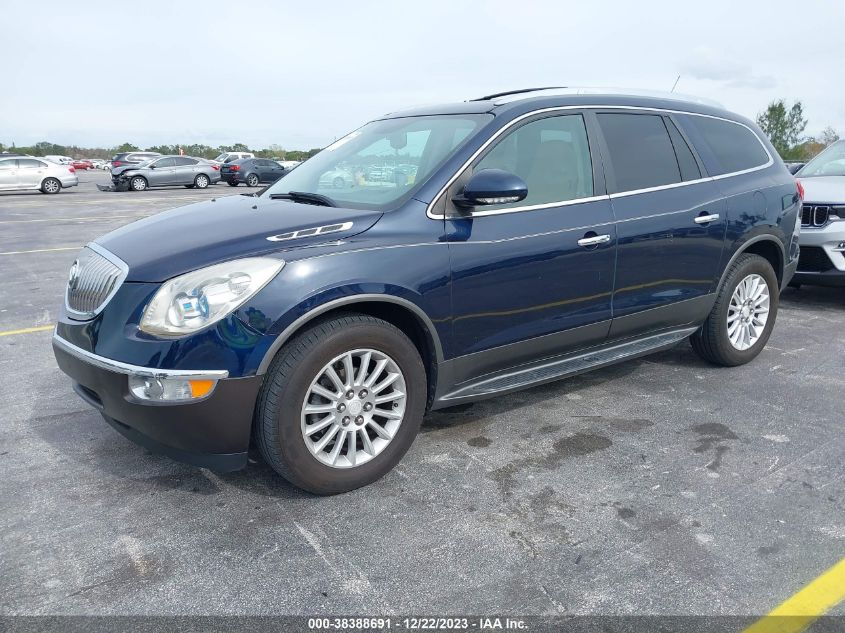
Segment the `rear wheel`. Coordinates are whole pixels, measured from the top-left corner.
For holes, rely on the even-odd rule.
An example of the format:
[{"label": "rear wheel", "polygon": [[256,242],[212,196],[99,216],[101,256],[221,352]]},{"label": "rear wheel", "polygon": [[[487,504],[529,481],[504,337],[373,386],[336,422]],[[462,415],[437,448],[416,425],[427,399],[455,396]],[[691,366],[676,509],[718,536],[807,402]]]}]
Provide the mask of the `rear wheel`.
[{"label": "rear wheel", "polygon": [[136,176],[131,178],[130,183],[130,188],[134,191],[142,191],[146,189],[148,185],[146,179],[140,176]]},{"label": "rear wheel", "polygon": [[256,412],[255,433],[259,449],[267,462],[291,483],[316,494],[334,494],[349,491],[376,481],[393,468],[409,448],[420,427],[427,395],[425,370],[418,352],[411,341],[398,329],[385,321],[361,314],[349,314],[320,322],[299,335],[280,350],[272,364],[261,392]]},{"label": "rear wheel", "polygon": [[53,194],[58,193],[61,189],[61,183],[58,179],[52,178],[46,178],[42,183],[40,189],[43,193],[48,194]]},{"label": "rear wheel", "polygon": [[742,254],[731,266],[709,316],[699,331],[691,337],[692,346],[699,355],[710,362],[725,366],[734,366],[746,363],[756,357],[764,348],[774,326],[777,314],[779,298],[777,277],[770,263],[762,257],[754,254]]},{"label": "rear wheel", "polygon": [[259,180],[258,176],[254,174],[251,174],[247,176],[246,180],[246,184],[250,187],[254,187],[258,186],[259,182]]},{"label": "rear wheel", "polygon": [[194,182],[195,188],[203,189],[207,188],[210,182],[208,177],[204,174],[200,174],[196,176]]}]

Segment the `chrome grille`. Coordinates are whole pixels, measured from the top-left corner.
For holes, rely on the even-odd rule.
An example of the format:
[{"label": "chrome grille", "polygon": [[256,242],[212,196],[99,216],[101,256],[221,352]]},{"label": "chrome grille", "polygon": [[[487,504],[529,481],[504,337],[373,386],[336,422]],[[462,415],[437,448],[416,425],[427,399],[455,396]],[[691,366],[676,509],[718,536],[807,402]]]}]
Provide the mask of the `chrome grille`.
[{"label": "chrome grille", "polygon": [[104,249],[92,243],[82,250],[70,269],[66,291],[66,308],[70,317],[79,320],[90,320],[101,311],[125,279],[128,271],[126,264]]},{"label": "chrome grille", "polygon": [[831,209],[830,205],[812,205],[806,204],[802,206],[802,213],[801,226],[818,228],[826,225],[829,220]]}]

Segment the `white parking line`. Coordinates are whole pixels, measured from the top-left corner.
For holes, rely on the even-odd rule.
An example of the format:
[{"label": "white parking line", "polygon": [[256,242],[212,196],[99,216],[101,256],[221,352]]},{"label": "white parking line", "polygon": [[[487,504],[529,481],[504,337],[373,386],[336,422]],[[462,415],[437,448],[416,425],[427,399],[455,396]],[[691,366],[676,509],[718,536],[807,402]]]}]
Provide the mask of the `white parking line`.
[{"label": "white parking line", "polygon": [[71,222],[82,221],[99,221],[116,219],[137,218],[149,217],[145,214],[143,215],[123,215],[101,216],[87,216],[67,218],[47,218],[25,219],[0,220],[0,224],[11,223],[24,223],[47,222],[58,222],[67,221]]},{"label": "white parking line", "polygon": [[55,252],[73,250],[79,250],[82,246],[68,246],[70,247],[65,247],[42,249],[38,249],[18,251],[0,252],[0,256],[7,255],[14,255],[36,253],[51,252]]}]

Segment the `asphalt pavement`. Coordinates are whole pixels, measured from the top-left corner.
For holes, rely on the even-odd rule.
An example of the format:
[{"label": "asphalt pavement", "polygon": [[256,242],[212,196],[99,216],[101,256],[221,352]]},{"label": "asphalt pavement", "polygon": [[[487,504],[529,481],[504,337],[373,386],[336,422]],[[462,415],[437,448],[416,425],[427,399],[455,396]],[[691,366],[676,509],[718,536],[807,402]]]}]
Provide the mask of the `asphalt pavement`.
[{"label": "asphalt pavement", "polygon": [[730,369],[713,367],[700,360],[686,343],[652,356],[519,393],[426,415],[422,432],[401,464],[380,482],[349,494],[322,499],[299,491],[274,474],[256,454],[246,470],[222,476],[151,455],[116,433],[74,393],[53,359],[49,340],[75,250],[103,233],[165,209],[244,191],[217,184],[204,191],[181,188],[119,193],[96,191],[109,177],[103,172],[80,172],[81,185],[56,195],[0,193],[0,539],[0,614],[370,614],[434,613],[763,615],[845,557],[845,290],[806,287],[786,290],[770,344],[752,364]]}]

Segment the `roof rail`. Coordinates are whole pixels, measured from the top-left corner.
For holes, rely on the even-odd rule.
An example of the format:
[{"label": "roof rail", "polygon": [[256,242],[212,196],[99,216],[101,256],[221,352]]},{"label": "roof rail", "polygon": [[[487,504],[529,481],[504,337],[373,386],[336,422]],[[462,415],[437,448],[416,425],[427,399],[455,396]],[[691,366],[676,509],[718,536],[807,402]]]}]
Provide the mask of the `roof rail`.
[{"label": "roof rail", "polygon": [[538,91],[558,89],[565,89],[568,87],[562,86],[549,86],[547,87],[539,87],[518,89],[496,93],[473,99],[469,99],[468,101],[482,101],[489,100],[500,97]]},{"label": "roof rail", "polygon": [[[592,95],[612,95],[648,97],[694,103],[721,108],[725,107],[720,103],[713,100],[680,93],[642,89],[632,89],[608,87],[550,87],[544,88],[523,89],[503,92],[471,101],[490,100],[496,100],[498,105],[536,96]],[[528,93],[543,93],[541,94],[526,94]]]}]

